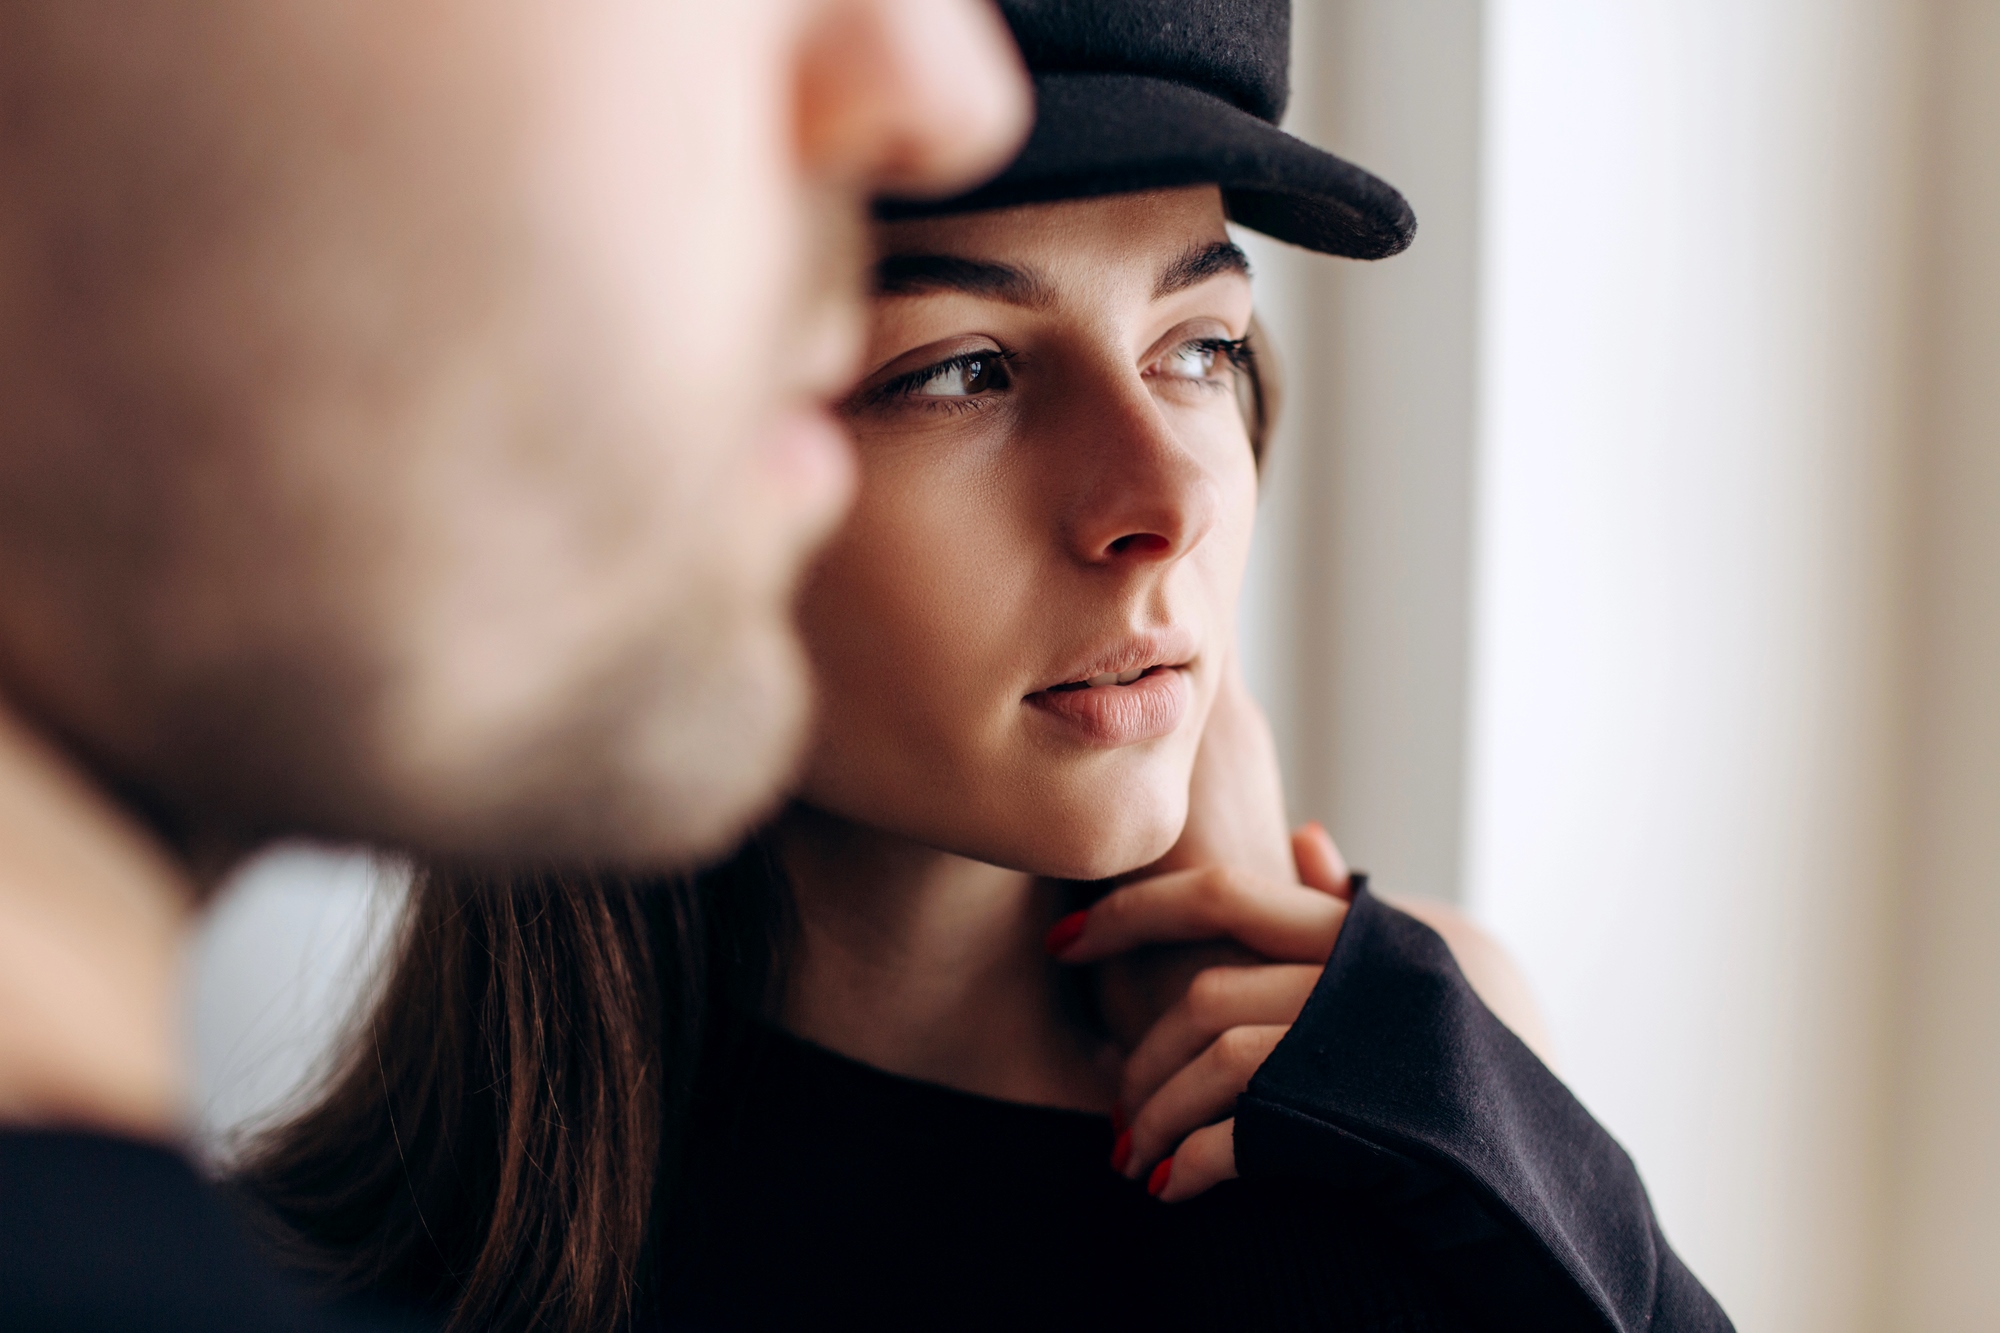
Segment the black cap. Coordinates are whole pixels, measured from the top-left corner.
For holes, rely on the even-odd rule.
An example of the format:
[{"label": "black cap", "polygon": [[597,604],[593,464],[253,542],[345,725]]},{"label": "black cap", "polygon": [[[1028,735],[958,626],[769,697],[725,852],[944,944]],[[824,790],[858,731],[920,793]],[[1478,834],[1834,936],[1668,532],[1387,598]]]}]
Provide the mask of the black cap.
[{"label": "black cap", "polygon": [[1379,177],[1275,128],[1288,100],[1290,0],[998,0],[1033,76],[1037,101],[1036,122],[1023,152],[1000,176],[977,189],[944,201],[881,201],[876,213],[887,220],[1207,183],[1220,185],[1232,221],[1316,251],[1362,259],[1384,258],[1406,248],[1415,234],[1416,220],[1403,196]]}]

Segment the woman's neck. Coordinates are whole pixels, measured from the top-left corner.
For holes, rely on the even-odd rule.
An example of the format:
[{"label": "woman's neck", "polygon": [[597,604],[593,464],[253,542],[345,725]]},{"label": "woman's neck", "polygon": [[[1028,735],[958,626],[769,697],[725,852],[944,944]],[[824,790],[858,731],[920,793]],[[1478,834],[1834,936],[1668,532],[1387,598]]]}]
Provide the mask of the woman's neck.
[{"label": "woman's neck", "polygon": [[1040,941],[1061,910],[1058,885],[1028,875],[937,851],[891,834],[806,809],[793,809],[779,825],[779,842],[796,898],[801,937],[788,976],[784,1023],[795,1034],[889,1072],[1012,1101],[1096,1111],[1108,1110],[1115,1090],[1115,1062],[1107,1045],[1086,1033],[1065,1011],[1060,980]]}]

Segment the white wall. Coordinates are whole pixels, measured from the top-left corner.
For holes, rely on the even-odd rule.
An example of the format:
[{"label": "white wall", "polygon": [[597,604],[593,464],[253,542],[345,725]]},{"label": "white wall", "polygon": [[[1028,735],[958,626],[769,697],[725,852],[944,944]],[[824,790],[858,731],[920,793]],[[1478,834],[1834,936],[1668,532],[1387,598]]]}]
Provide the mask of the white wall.
[{"label": "white wall", "polygon": [[1479,0],[1380,0],[1297,7],[1294,94],[1287,127],[1380,173],[1408,195],[1420,219],[1419,243],[1395,259],[1369,264],[1330,260],[1266,242],[1251,249],[1260,271],[1258,306],[1273,325],[1290,381],[1274,466],[1266,477],[1264,510],[1245,623],[1254,684],[1275,715],[1294,816],[1325,819],[1354,863],[1397,892],[1453,899],[1459,892],[1471,578],[1469,542],[1476,407],[1482,20]]},{"label": "white wall", "polygon": [[288,844],[257,857],[238,872],[202,925],[189,973],[197,1141],[212,1158],[225,1158],[237,1136],[283,1110],[319,1071],[332,1044],[353,1011],[395,922],[407,876],[400,868],[360,854]]},{"label": "white wall", "polygon": [[1989,0],[1323,0],[1302,5],[1293,128],[1382,171],[1414,197],[1425,226],[1409,256],[1363,268],[1280,255],[1287,348],[1307,382],[1268,515],[1247,629],[1283,742],[1294,801],[1393,886],[1468,900],[1521,954],[1554,1018],[1566,1076],[1640,1158],[1670,1232],[1747,1329],[2000,1328],[2000,1288],[1982,1277],[2000,1250],[2000,700],[2000,6]]},{"label": "white wall", "polygon": [[1890,901],[1896,844],[1900,468],[1907,426],[1902,380],[1913,122],[1913,37],[1902,6],[1882,0],[1500,0],[1489,8],[1484,360],[1466,884],[1470,901],[1525,962],[1548,1008],[1568,1079],[1640,1160],[1670,1235],[1746,1328],[1821,1333],[1876,1325]]}]

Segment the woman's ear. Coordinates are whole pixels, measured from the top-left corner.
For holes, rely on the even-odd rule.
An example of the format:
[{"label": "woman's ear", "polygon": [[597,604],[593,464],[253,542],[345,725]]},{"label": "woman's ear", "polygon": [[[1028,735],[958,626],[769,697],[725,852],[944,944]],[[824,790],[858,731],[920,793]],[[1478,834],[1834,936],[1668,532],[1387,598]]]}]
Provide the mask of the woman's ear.
[{"label": "woman's ear", "polygon": [[1237,380],[1238,400],[1260,476],[1265,464],[1280,405],[1283,381],[1280,360],[1265,328],[1253,313],[1245,337],[1246,361]]}]

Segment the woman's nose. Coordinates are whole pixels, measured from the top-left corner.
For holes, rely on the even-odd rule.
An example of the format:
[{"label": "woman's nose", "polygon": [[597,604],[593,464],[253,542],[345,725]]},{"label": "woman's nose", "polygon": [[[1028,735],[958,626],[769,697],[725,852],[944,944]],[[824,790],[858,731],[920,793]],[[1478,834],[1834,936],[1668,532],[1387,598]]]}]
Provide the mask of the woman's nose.
[{"label": "woman's nose", "polygon": [[1209,468],[1172,433],[1149,396],[1141,394],[1091,423],[1082,439],[1074,441],[1069,462],[1082,484],[1070,512],[1068,537],[1077,557],[1091,564],[1171,563],[1196,548],[1214,527],[1220,508],[1220,484]]},{"label": "woman's nose", "polygon": [[798,137],[806,170],[840,186],[890,194],[945,195],[970,186],[1006,164],[1027,130],[1032,110],[1030,89],[1015,44],[993,7],[984,0],[812,0],[817,9],[806,31],[797,70]]}]

